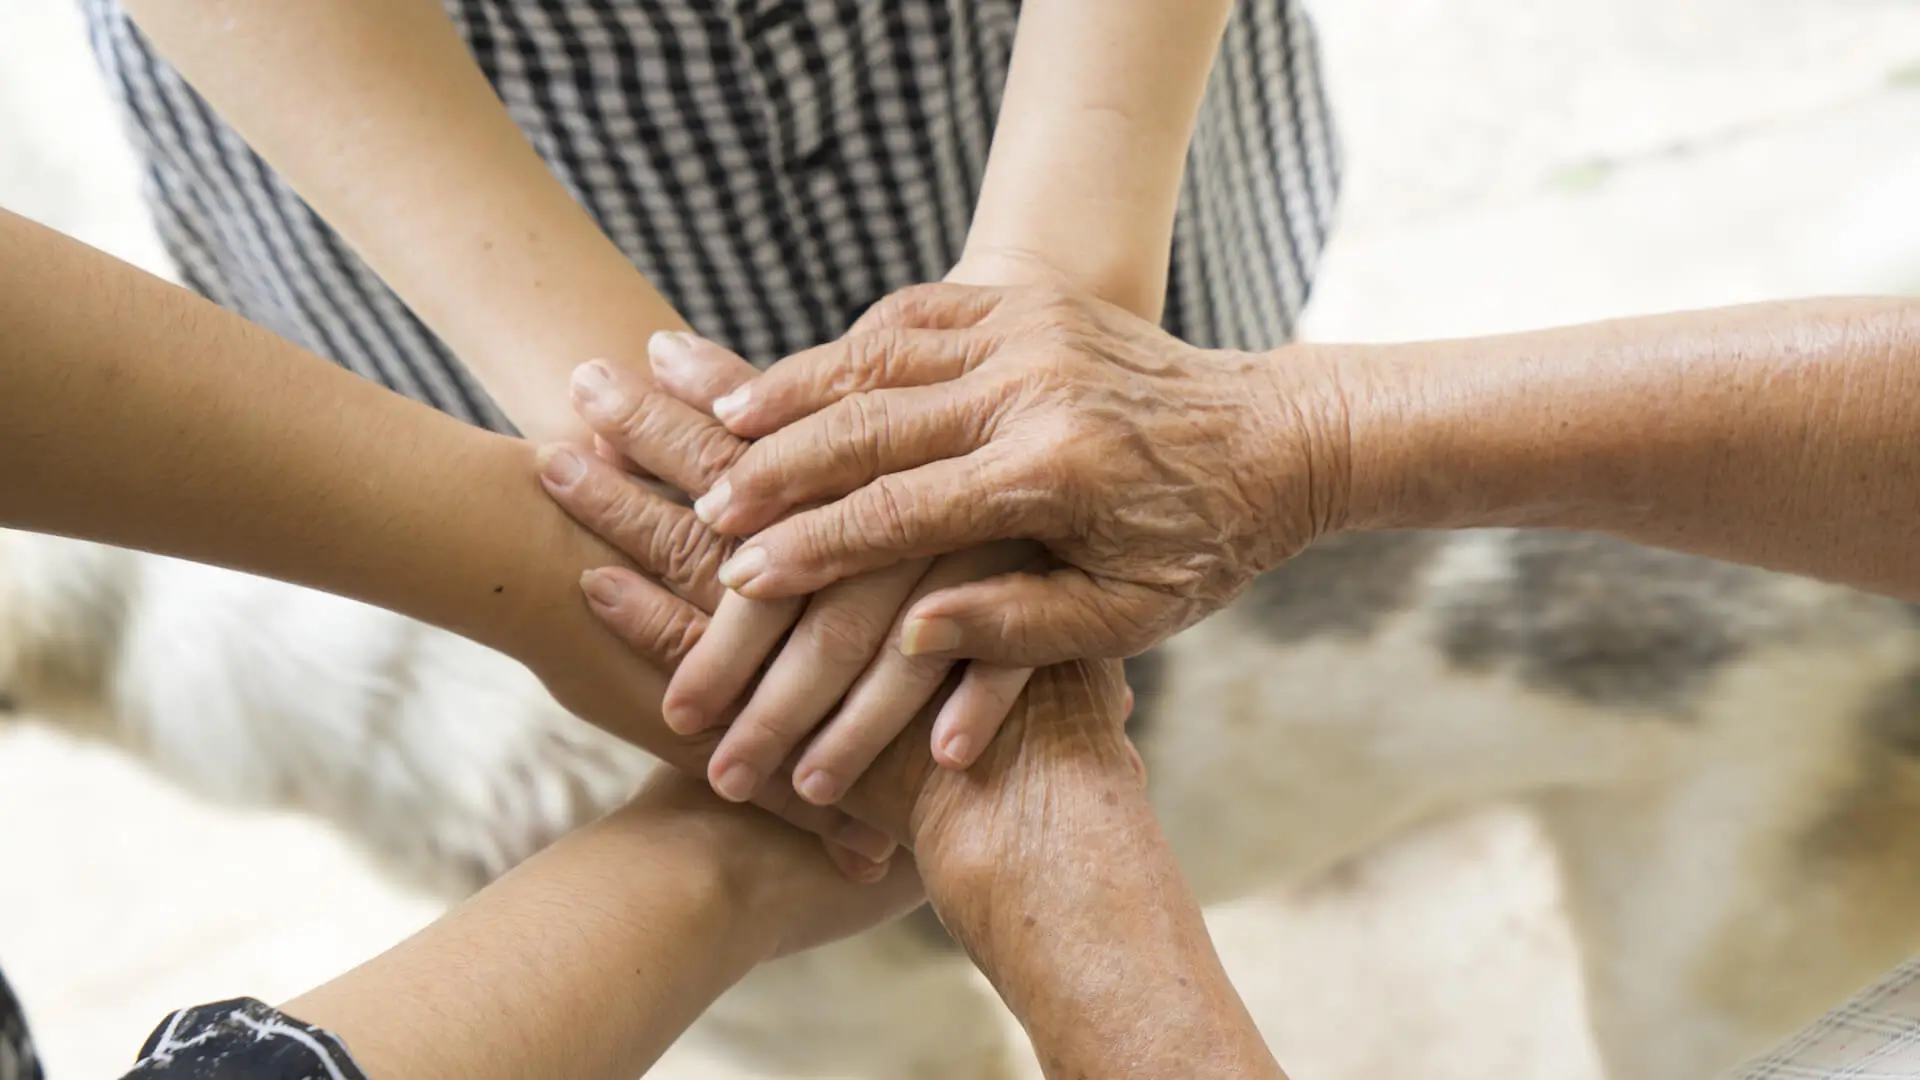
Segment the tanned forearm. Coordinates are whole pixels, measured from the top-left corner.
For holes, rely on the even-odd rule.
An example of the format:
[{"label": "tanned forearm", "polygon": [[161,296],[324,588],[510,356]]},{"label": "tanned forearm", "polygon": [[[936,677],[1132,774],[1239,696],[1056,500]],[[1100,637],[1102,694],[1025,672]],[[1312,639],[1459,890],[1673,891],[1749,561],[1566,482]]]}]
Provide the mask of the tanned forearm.
[{"label": "tanned forearm", "polygon": [[1625,320],[1504,337],[1357,350],[1342,392],[1350,418],[1352,526],[1363,528],[1512,525],[1600,531],[1648,544],[1793,572],[1920,601],[1920,509],[1920,300],[1841,299],[1783,303]]},{"label": "tanned forearm", "polygon": [[[1146,317],[1157,319],[1163,303],[1174,218],[1193,126],[1232,3],[1228,0],[1028,0],[1022,9],[1014,54],[988,166],[968,241],[968,256],[1031,256],[1067,274],[1072,283]],[[997,277],[972,283],[1004,283]]]},{"label": "tanned forearm", "polygon": [[638,361],[652,332],[687,326],[565,191],[521,134],[468,52],[438,0],[332,0],[319,4],[260,4],[229,0],[131,0],[125,6],[156,46],[471,368],[521,430],[536,441],[584,440],[587,432],[570,408],[566,382],[573,366],[594,356]]}]

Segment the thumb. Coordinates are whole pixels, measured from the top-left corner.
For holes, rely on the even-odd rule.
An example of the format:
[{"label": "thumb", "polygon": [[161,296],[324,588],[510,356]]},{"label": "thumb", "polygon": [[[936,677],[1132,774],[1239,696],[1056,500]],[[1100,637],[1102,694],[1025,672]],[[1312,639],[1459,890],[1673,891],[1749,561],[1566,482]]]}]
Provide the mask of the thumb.
[{"label": "thumb", "polygon": [[934,592],[912,606],[903,628],[901,651],[907,655],[975,659],[1012,667],[1042,667],[1074,660],[1120,658],[1138,653],[1156,642],[1150,628],[1158,622],[1154,593],[1138,586],[1097,580],[1076,568],[1062,568],[1046,574],[1013,573]]}]

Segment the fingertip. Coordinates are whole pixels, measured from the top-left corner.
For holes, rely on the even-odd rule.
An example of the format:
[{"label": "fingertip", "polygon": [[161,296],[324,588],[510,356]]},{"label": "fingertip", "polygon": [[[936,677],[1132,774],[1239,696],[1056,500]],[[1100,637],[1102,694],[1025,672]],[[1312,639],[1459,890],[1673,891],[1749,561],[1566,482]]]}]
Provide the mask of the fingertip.
[{"label": "fingertip", "polygon": [[547,444],[536,450],[535,461],[543,484],[552,492],[564,492],[572,488],[586,472],[586,463],[574,449],[564,444]]},{"label": "fingertip", "polygon": [[709,782],[720,797],[734,803],[745,803],[752,799],[759,787],[760,777],[755,769],[744,762],[727,760],[721,755],[717,755],[709,763]]},{"label": "fingertip", "polygon": [[592,607],[611,611],[620,605],[624,590],[617,574],[606,568],[596,568],[583,571],[578,582]]},{"label": "fingertip", "polygon": [[828,806],[837,802],[844,794],[844,787],[834,774],[823,768],[811,768],[795,774],[795,791],[804,801],[817,806]]},{"label": "fingertip", "polygon": [[900,651],[907,657],[950,655],[961,647],[963,639],[962,629],[956,621],[940,616],[922,616],[917,613],[904,624]]},{"label": "fingertip", "polygon": [[720,567],[717,577],[721,585],[751,599],[771,599],[761,579],[765,574],[769,561],[767,553],[763,548],[750,545],[739,550]]},{"label": "fingertip", "polygon": [[712,410],[714,417],[731,429],[746,418],[753,410],[753,397],[751,385],[740,387],[714,400]]},{"label": "fingertip", "polygon": [[682,332],[663,330],[654,333],[649,339],[647,347],[650,367],[657,378],[671,389],[678,389],[681,382],[691,374],[690,367],[694,360],[692,337]]},{"label": "fingertip", "polygon": [[972,766],[978,758],[979,750],[971,736],[964,732],[951,734],[943,739],[936,733],[934,739],[933,755],[937,763],[943,767],[955,771],[964,771]]},{"label": "fingertip", "polygon": [[663,720],[671,731],[678,735],[687,736],[697,734],[707,726],[704,711],[691,693],[675,691],[675,682],[670,682],[667,693],[663,699],[661,708]]}]

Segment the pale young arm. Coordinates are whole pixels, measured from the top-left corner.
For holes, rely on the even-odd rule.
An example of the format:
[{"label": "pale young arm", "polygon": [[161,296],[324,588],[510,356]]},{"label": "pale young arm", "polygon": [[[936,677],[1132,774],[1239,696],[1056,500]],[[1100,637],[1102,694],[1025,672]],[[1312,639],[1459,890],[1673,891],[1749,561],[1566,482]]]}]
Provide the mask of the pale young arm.
[{"label": "pale young arm", "polygon": [[1832,298],[1630,319],[1510,336],[1356,350],[1337,364],[1350,420],[1351,492],[1345,522],[1358,528],[1512,525],[1600,531],[1643,543],[1816,577],[1916,601],[1920,594],[1920,300]]},{"label": "pale young arm", "polygon": [[[714,740],[676,738],[659,717],[665,676],[602,627],[579,593],[583,572],[631,563],[575,524],[543,493],[528,444],[476,429],[354,376],[186,292],[19,217],[0,213],[0,462],[0,525],[71,536],[227,566],[368,601],[470,637],[525,662],[570,710],[686,770],[702,771]],[[646,655],[680,656],[704,622],[703,613],[655,586],[629,639]],[[773,786],[761,804],[864,852],[885,852],[878,836],[835,813],[797,804],[787,787]],[[685,513],[660,499],[656,514]]]},{"label": "pale young arm", "polygon": [[1012,62],[987,168],[958,281],[970,284],[1017,284],[1027,280],[1018,264],[1029,259],[1065,275],[1071,284],[1147,318],[1157,319],[1163,305],[1175,212],[1194,124],[1232,4],[1229,0],[1029,0],[1022,8]]},{"label": "pale young arm", "polygon": [[583,441],[587,434],[569,406],[566,380],[576,363],[595,356],[636,359],[652,332],[685,329],[686,324],[578,206],[525,139],[469,54],[439,0],[330,0],[324,3],[263,4],[233,0],[129,0],[125,7],[162,53],[462,359],[521,430],[536,441]]}]

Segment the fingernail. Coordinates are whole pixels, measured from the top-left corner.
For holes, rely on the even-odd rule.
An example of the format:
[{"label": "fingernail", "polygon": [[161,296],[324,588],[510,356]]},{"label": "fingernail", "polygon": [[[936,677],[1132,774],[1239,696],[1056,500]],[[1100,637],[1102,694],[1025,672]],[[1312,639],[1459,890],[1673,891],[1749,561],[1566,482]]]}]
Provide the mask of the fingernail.
[{"label": "fingernail", "polygon": [[571,487],[584,474],[586,467],[581,457],[569,448],[562,446],[545,446],[538,451],[537,460],[542,476],[551,486],[563,490]]},{"label": "fingernail", "polygon": [[747,547],[739,551],[720,568],[717,575],[719,581],[725,588],[738,590],[766,569],[767,557],[764,551],[756,547]]},{"label": "fingernail", "polygon": [[618,407],[618,393],[615,388],[612,371],[601,361],[593,360],[579,366],[572,375],[571,384],[576,401],[591,411],[604,414],[612,411]]},{"label": "fingernail", "polygon": [[911,619],[904,628],[901,652],[908,657],[951,651],[961,645],[961,631],[958,623],[942,618]]},{"label": "fingernail", "polygon": [[725,768],[714,784],[716,792],[731,802],[744,802],[751,798],[758,782],[757,774],[753,768],[743,763],[735,763]]},{"label": "fingernail", "polygon": [[963,769],[971,764],[973,747],[970,738],[964,734],[956,734],[948,739],[944,745],[944,751],[948,760]]},{"label": "fingernail", "polygon": [[617,607],[621,601],[623,590],[615,576],[603,570],[595,569],[584,572],[580,579],[581,587],[591,602],[601,607],[610,608]]},{"label": "fingernail", "polygon": [[881,863],[888,859],[896,848],[894,842],[879,830],[862,822],[850,821],[835,832],[834,841],[875,863]]},{"label": "fingernail", "polygon": [[730,483],[723,478],[694,503],[694,511],[697,518],[704,524],[713,527],[727,508],[732,496]]},{"label": "fingernail", "polygon": [[654,369],[664,378],[671,375],[686,374],[694,358],[694,343],[690,334],[674,331],[660,331],[652,335],[648,344],[648,353]]},{"label": "fingernail", "polygon": [[839,797],[840,791],[838,781],[829,773],[823,770],[815,769],[808,771],[796,781],[796,791],[807,801],[815,805],[830,805]]},{"label": "fingernail", "polygon": [[889,863],[884,862],[870,862],[854,871],[855,880],[860,883],[866,885],[876,884],[885,878],[889,871]]},{"label": "fingernail", "polygon": [[678,735],[686,736],[696,734],[704,728],[705,724],[699,711],[689,706],[677,706],[669,707],[663,706],[662,716],[669,729]]},{"label": "fingernail", "polygon": [[742,387],[715,400],[712,405],[712,413],[724,423],[736,419],[746,408],[750,401],[750,387]]}]

